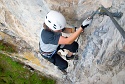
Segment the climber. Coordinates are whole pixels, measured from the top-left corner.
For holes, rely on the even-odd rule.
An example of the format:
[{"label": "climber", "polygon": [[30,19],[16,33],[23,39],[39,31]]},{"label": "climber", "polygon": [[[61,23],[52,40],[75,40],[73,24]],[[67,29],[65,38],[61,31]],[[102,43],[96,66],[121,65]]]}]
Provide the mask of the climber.
[{"label": "climber", "polygon": [[[59,12],[51,10],[46,16],[45,18],[45,22],[43,23],[43,27],[41,31],[39,47],[40,49],[40,53],[42,56],[44,58],[52,63],[58,67],[58,69],[59,69],[66,74],[67,73],[65,69],[68,67],[68,62],[66,61],[67,60],[70,60],[74,58],[75,56],[74,57],[73,53],[77,52],[78,48],[78,44],[75,40],[80,34],[84,29],[84,28],[88,28],[86,27],[91,23],[92,19],[89,19],[89,18],[83,21],[81,27],[79,28],[75,31],[73,29],[69,28],[65,28],[66,22],[65,17]],[[65,49],[69,50],[68,54],[66,55],[66,60],[65,59],[64,61],[64,59],[57,53],[59,49]],[[62,36],[61,32],[74,33],[71,36],[67,37]],[[65,45],[64,47],[60,48],[61,45]]]}]

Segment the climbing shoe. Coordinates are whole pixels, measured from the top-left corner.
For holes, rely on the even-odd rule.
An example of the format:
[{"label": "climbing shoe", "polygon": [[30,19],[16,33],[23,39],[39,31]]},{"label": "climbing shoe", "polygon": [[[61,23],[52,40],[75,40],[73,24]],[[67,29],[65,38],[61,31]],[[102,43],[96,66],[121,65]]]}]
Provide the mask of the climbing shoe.
[{"label": "climbing shoe", "polygon": [[78,60],[78,56],[77,55],[73,55],[71,56],[66,55],[66,59],[69,60],[73,60],[71,59]]},{"label": "climbing shoe", "polygon": [[61,70],[64,75],[67,75],[67,71],[65,70]]}]

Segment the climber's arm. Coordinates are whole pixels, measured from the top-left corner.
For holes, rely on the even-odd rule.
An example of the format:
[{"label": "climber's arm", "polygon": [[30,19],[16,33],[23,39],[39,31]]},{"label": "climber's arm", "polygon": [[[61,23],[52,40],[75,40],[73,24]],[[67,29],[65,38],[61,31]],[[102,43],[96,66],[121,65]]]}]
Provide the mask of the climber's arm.
[{"label": "climber's arm", "polygon": [[[81,28],[79,28],[70,36],[66,38],[62,36],[60,36],[58,43],[59,44],[70,44],[75,41],[75,39],[79,36],[82,31],[84,31],[85,27],[86,29],[88,25],[89,27],[90,22],[91,24],[92,19],[87,18],[87,19],[83,21],[82,25],[79,27]],[[67,29],[66,27],[66,29],[65,32]]]},{"label": "climber's arm", "polygon": [[59,44],[72,44],[74,41],[80,34],[83,30],[80,26],[80,28],[70,36],[66,38],[67,37],[60,36],[58,43]]}]

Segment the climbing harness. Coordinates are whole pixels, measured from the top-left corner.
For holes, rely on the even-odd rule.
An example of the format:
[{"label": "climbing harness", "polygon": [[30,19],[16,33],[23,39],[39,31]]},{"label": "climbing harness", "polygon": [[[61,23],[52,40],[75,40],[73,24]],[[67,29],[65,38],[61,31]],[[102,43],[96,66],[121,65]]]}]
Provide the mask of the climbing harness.
[{"label": "climbing harness", "polygon": [[40,47],[40,42],[39,44],[39,53],[44,57],[48,58],[52,58],[52,57],[56,52],[56,50],[55,50],[52,52],[46,52],[42,51]]},{"label": "climbing harness", "polygon": [[44,52],[41,50],[40,49],[40,54],[44,57],[48,58],[52,58],[52,57],[56,52],[56,50],[54,50],[54,51],[50,53],[46,52]]}]

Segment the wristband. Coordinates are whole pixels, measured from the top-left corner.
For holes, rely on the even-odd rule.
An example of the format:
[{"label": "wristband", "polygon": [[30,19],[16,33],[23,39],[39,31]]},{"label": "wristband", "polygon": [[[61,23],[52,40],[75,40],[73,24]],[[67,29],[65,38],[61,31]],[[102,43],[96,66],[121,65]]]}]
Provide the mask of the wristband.
[{"label": "wristband", "polygon": [[83,30],[90,24],[88,24],[84,26],[82,24],[81,26]]}]

